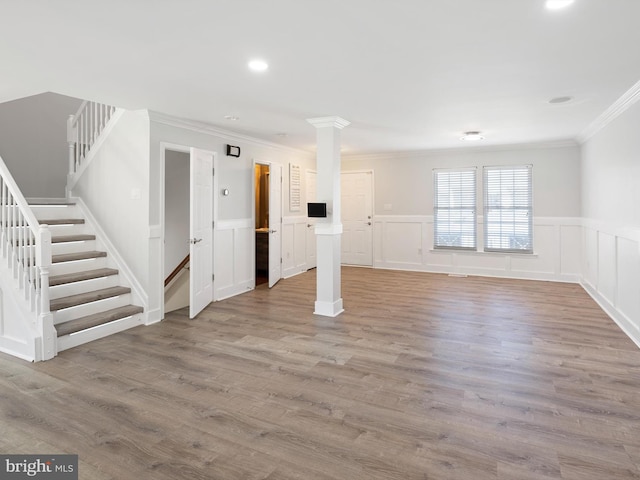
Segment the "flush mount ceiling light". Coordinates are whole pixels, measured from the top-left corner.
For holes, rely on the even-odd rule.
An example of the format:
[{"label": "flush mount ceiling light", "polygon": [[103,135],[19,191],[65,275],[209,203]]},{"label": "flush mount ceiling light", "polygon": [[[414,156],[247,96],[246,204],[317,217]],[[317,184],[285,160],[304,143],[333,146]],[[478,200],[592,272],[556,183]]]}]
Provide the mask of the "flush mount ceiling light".
[{"label": "flush mount ceiling light", "polygon": [[225,120],[231,121],[235,121],[239,120],[239,117],[232,115],[226,115],[224,116]]},{"label": "flush mount ceiling light", "polygon": [[268,69],[268,65],[264,60],[258,59],[252,59],[248,64],[248,66],[251,71],[258,72],[263,72],[267,70]]},{"label": "flush mount ceiling light", "polygon": [[565,8],[569,6],[574,3],[575,0],[546,0],[545,7],[549,10],[557,10]]},{"label": "flush mount ceiling light", "polygon": [[464,141],[476,141],[483,140],[484,138],[481,133],[480,131],[468,131],[464,133],[464,134],[460,139]]}]

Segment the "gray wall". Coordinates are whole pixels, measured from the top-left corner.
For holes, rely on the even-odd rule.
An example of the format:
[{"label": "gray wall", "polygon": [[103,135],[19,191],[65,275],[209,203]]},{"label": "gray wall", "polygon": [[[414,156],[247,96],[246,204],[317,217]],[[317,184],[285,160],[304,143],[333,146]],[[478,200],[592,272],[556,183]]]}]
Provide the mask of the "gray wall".
[{"label": "gray wall", "polygon": [[61,198],[65,196],[66,176],[68,172],[68,148],[66,140],[66,124],[68,116],[76,112],[83,100],[52,93],[45,93],[0,104],[0,155],[6,164],[25,197]]},{"label": "gray wall", "polygon": [[533,168],[534,215],[540,217],[581,217],[580,152],[579,146],[555,147],[517,147],[509,148],[466,149],[436,152],[424,152],[407,155],[344,156],[342,166],[342,171],[359,170],[374,170],[375,215],[433,215],[433,181],[432,172],[434,168],[478,167],[478,199],[482,199],[482,166],[532,164]]},{"label": "gray wall", "polygon": [[185,257],[189,252],[189,247],[190,205],[190,157],[188,153],[168,150],[165,153],[165,256],[164,277],[166,278]]}]

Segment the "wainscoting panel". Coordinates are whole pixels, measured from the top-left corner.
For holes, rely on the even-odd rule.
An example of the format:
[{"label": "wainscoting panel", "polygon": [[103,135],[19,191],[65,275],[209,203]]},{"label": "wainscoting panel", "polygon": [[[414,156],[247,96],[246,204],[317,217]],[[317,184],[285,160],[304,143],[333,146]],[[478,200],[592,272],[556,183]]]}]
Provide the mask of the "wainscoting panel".
[{"label": "wainscoting panel", "polygon": [[[573,218],[538,217],[534,219],[534,255],[491,253],[479,251],[473,252],[454,250],[433,250],[433,216],[397,216],[385,215],[375,217],[374,244],[374,267],[379,268],[413,270],[459,274],[481,275],[543,280],[578,282],[581,274],[580,254],[582,247],[581,219]],[[479,238],[482,231],[482,217],[478,219]]]},{"label": "wainscoting panel", "polygon": [[227,221],[219,221],[215,229],[214,252],[215,257],[214,264],[215,279],[214,284],[214,299],[219,300],[242,293],[255,287],[254,270],[254,256],[255,232],[251,218]]},{"label": "wainscoting panel", "polygon": [[618,282],[617,280],[618,290],[617,295],[620,312],[629,318],[640,319],[640,252],[638,242],[623,238],[618,238],[618,243],[617,247],[618,253],[617,274]]},{"label": "wainscoting panel", "polygon": [[638,346],[640,346],[640,229],[618,228],[589,220],[585,220],[584,233],[585,242],[584,259],[584,273],[582,285],[588,292]]},{"label": "wainscoting panel", "polygon": [[307,227],[308,219],[304,216],[292,216],[288,217],[283,217],[282,252],[283,271],[282,272],[284,279],[306,271],[307,269]]}]

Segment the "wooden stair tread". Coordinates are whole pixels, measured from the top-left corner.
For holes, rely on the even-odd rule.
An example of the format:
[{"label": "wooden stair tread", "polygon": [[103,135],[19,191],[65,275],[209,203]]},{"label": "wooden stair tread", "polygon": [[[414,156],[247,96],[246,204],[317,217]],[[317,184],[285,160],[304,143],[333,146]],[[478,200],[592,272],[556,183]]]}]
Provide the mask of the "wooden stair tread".
[{"label": "wooden stair tread", "polygon": [[78,224],[84,224],[85,220],[81,218],[73,218],[71,219],[46,219],[38,220],[39,224],[55,225]]},{"label": "wooden stair tread", "polygon": [[131,289],[127,287],[116,286],[84,293],[59,298],[50,301],[50,310],[55,311],[92,302],[130,293]]},{"label": "wooden stair tread", "polygon": [[53,244],[54,243],[65,243],[69,242],[88,241],[97,239],[95,235],[85,234],[76,234],[78,235],[73,235],[53,236],[51,240]]},{"label": "wooden stair tread", "polygon": [[109,276],[118,274],[118,270],[111,268],[100,268],[102,269],[97,269],[80,272],[65,274],[51,276],[49,279],[49,285],[54,286],[76,282]]},{"label": "wooden stair tread", "polygon": [[143,308],[135,305],[127,305],[102,312],[90,315],[56,325],[57,335],[59,337],[84,330],[124,318],[143,312]]},{"label": "wooden stair tread", "polygon": [[82,252],[71,253],[52,255],[52,263],[57,263],[88,259],[94,258],[105,257],[107,256],[106,252],[98,251],[86,251]]},{"label": "wooden stair tread", "polygon": [[30,206],[73,206],[77,204],[73,201],[69,201],[63,198],[59,199],[42,199],[26,198],[27,202]]}]

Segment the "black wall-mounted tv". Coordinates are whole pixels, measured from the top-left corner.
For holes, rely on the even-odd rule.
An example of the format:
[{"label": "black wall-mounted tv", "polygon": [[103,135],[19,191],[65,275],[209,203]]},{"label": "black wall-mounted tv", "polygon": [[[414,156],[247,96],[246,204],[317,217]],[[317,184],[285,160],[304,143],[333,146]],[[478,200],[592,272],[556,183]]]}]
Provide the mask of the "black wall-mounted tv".
[{"label": "black wall-mounted tv", "polygon": [[308,217],[327,217],[327,210],[326,203],[308,203],[307,205]]}]

